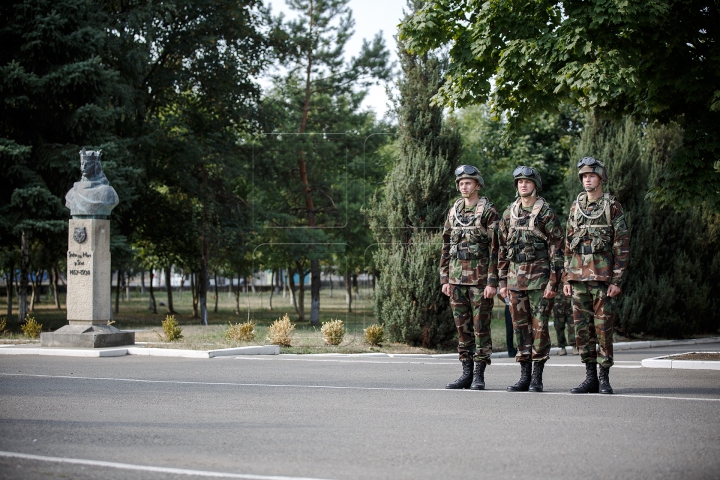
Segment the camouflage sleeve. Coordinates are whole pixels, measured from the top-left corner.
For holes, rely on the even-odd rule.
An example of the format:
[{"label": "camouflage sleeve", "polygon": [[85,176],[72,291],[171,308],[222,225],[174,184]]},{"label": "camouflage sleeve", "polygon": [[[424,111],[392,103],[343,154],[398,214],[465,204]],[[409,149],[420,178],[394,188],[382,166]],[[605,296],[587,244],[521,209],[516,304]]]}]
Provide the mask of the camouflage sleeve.
[{"label": "camouflage sleeve", "polygon": [[499,288],[507,288],[507,275],[509,267],[509,260],[507,256],[507,235],[509,230],[510,208],[507,208],[503,214],[503,216],[498,225],[497,232],[499,246],[498,261]]},{"label": "camouflage sleeve", "polygon": [[499,248],[498,233],[499,215],[494,205],[490,204],[483,214],[484,219],[481,219],[481,223],[486,227],[491,240],[487,279],[487,286],[494,287],[498,287],[498,254]]},{"label": "camouflage sleeve", "polygon": [[574,217],[575,209],[577,208],[576,201],[574,201],[571,207],[568,215],[568,219],[566,223],[566,231],[564,249],[564,267],[562,275],[562,283],[567,285],[568,281],[568,274],[570,262],[572,258],[573,253],[570,249],[569,245],[574,232],[571,219]]},{"label": "camouflage sleeve", "polygon": [[615,201],[611,208],[611,219],[614,231],[613,255],[614,261],[612,277],[610,283],[619,287],[621,287],[623,275],[628,263],[629,257],[629,234],[623,210],[619,202]]},{"label": "camouflage sleeve", "polygon": [[546,289],[557,292],[560,283],[563,270],[565,250],[563,233],[560,227],[560,223],[558,217],[552,210],[548,208],[548,212],[545,219],[545,234],[547,235],[548,253],[550,268],[550,274],[548,284]]},{"label": "camouflage sleeve", "polygon": [[449,220],[449,212],[444,225],[442,236],[442,247],[440,265],[440,278],[441,284],[449,283],[450,240],[451,228]]}]

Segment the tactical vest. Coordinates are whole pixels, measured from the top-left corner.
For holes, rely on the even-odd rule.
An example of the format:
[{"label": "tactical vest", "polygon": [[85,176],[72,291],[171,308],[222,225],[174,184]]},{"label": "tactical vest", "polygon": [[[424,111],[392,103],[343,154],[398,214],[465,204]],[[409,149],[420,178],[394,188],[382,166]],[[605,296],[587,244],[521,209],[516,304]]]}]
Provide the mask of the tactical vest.
[{"label": "tactical vest", "polygon": [[[506,241],[508,252],[508,259],[516,263],[525,263],[548,257],[547,237],[536,225],[537,217],[545,204],[543,197],[538,197],[533,207],[529,217],[520,218],[521,201],[520,197],[510,206],[510,223]],[[521,239],[521,232],[525,232],[524,240]]]},{"label": "tactical vest", "polygon": [[452,229],[450,237],[450,257],[455,259],[464,260],[469,260],[489,257],[489,246],[491,239],[488,233],[488,229],[481,224],[481,220],[486,207],[489,202],[486,197],[481,197],[475,207],[473,212],[468,220],[463,220],[460,210],[464,204],[464,198],[458,199],[450,210],[449,221]]},{"label": "tactical vest", "polygon": [[590,214],[586,214],[581,207],[581,202],[587,201],[587,192],[581,192],[576,199],[576,208],[573,216],[568,219],[574,231],[573,237],[569,246],[570,250],[576,253],[583,254],[589,254],[606,252],[611,250],[613,242],[614,232],[614,228],[611,221],[610,206],[615,197],[605,192],[602,197],[604,203],[603,208]]}]

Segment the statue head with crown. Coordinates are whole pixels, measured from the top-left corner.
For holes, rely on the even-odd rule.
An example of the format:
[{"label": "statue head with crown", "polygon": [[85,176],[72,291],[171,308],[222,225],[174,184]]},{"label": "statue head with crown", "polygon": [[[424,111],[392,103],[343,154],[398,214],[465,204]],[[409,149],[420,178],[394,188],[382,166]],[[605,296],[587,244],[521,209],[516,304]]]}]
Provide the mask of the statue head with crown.
[{"label": "statue head with crown", "polygon": [[75,182],[73,188],[66,194],[66,207],[70,209],[72,217],[105,218],[110,215],[111,210],[120,202],[116,192],[110,185],[102,169],[100,162],[101,150],[95,151],[89,151],[84,148],[80,152],[80,159],[82,176],[80,182]]}]

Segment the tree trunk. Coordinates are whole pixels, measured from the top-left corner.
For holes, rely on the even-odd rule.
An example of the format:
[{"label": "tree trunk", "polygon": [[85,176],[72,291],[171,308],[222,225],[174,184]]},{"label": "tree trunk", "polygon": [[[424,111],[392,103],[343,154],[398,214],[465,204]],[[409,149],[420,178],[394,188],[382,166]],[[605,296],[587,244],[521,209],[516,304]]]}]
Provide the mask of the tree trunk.
[{"label": "tree trunk", "polygon": [[149,298],[149,308],[155,315],[157,312],[157,307],[156,300],[154,294],[154,271],[152,267],[149,272],[150,273]]},{"label": "tree trunk", "polygon": [[180,281],[179,292],[179,301],[182,302],[183,290],[184,290],[185,274],[183,269],[181,269],[180,272],[181,277]]},{"label": "tree trunk", "polygon": [[358,278],[358,274],[354,272],[352,275],[352,283],[356,298],[356,300],[361,300],[360,294],[359,293]]},{"label": "tree trunk", "polygon": [[56,309],[61,309],[61,305],[59,297],[58,286],[58,280],[59,274],[57,265],[54,265],[51,270],[52,281],[53,297]]},{"label": "tree trunk", "polygon": [[14,262],[10,261],[8,266],[9,266],[6,283],[7,289],[6,293],[7,295],[7,319],[10,319],[12,316],[13,306],[13,293],[12,293],[14,286]]},{"label": "tree trunk", "polygon": [[311,259],[311,302],[310,325],[318,327],[320,326],[319,314],[320,304],[320,290],[321,286],[320,263],[319,259]]},{"label": "tree trunk", "polygon": [[299,285],[298,292],[296,300],[297,303],[298,321],[304,321],[304,304],[305,282],[305,273],[299,261],[297,264],[299,275]]},{"label": "tree trunk", "polygon": [[176,311],[174,310],[173,297],[171,282],[171,273],[172,263],[166,267],[165,272],[165,280],[167,295],[167,314],[176,314]]},{"label": "tree trunk", "polygon": [[209,281],[209,274],[208,270],[209,258],[209,241],[204,233],[201,242],[201,266],[197,283],[201,325],[208,325],[207,297],[207,293]]},{"label": "tree trunk", "polygon": [[290,299],[291,303],[295,310],[299,316],[300,312],[298,306],[297,299],[295,293],[296,286],[294,280],[294,268],[288,268],[288,284]]},{"label": "tree trunk", "polygon": [[352,295],[351,276],[350,269],[346,269],[344,277],[346,302],[348,312],[352,312]]},{"label": "tree trunk", "polygon": [[35,277],[30,280],[31,292],[29,310],[30,312],[34,312],[35,302],[39,303],[39,288],[38,283],[40,282],[39,278],[42,270],[33,272]]},{"label": "tree trunk", "polygon": [[[235,301],[236,305],[235,308],[235,314],[238,315],[240,314],[239,308],[240,298],[240,276],[238,276],[237,288],[235,290]],[[231,276],[231,289],[232,287],[232,278]]]},{"label": "tree trunk", "polygon": [[116,290],[115,309],[115,313],[119,313],[119,303],[120,289],[122,277],[122,273],[120,269],[118,269],[117,272]]},{"label": "tree trunk", "polygon": [[333,298],[333,291],[334,287],[332,277],[332,272],[330,272],[329,276],[328,274],[329,284],[330,289],[329,296],[331,298]]},{"label": "tree trunk", "polygon": [[213,270],[214,276],[214,313],[218,313],[218,304],[219,298],[218,283],[217,270]]},{"label": "tree trunk", "polygon": [[20,275],[18,290],[18,323],[22,325],[25,321],[28,313],[27,291],[28,283],[29,255],[29,242],[28,233],[24,229],[21,233],[21,252]]},{"label": "tree trunk", "polygon": [[282,288],[282,292],[283,298],[286,298],[288,286],[288,281],[287,277],[288,273],[286,269],[281,269],[281,273],[283,276]]},{"label": "tree trunk", "polygon": [[272,302],[272,301],[274,293],[275,271],[275,269],[272,269],[270,285],[269,304],[269,310],[273,311]]},{"label": "tree trunk", "polygon": [[198,304],[197,281],[197,275],[194,271],[190,274],[191,284],[192,301],[193,313],[193,318],[199,318],[198,309]]},{"label": "tree trunk", "polygon": [[129,302],[130,300],[130,282],[131,278],[130,275],[130,271],[129,271],[124,275],[125,295],[125,301]]},{"label": "tree trunk", "polygon": [[143,268],[141,271],[141,295],[144,295],[145,293],[145,271]]}]

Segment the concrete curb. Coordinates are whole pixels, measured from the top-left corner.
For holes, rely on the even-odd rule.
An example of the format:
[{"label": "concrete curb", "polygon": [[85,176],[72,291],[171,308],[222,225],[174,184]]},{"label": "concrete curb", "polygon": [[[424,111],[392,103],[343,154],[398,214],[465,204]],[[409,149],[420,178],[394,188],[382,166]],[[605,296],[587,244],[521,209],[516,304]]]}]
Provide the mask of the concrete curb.
[{"label": "concrete curb", "polygon": [[0,349],[0,355],[40,355],[86,357],[112,357],[130,355],[195,358],[211,358],[225,356],[250,355],[279,355],[279,346],[272,345],[241,347],[206,351],[198,350],[189,350],[134,347],[130,346],[98,349],[76,349],[45,347],[35,347],[4,345]]},{"label": "concrete curb", "polygon": [[[651,368],[684,369],[689,369],[696,370],[700,369],[705,370],[720,370],[720,361],[699,361],[677,360],[673,360],[672,357],[685,354],[677,354],[667,356],[644,359],[641,362],[642,367]],[[716,352],[686,352],[689,353],[718,353]]]}]

